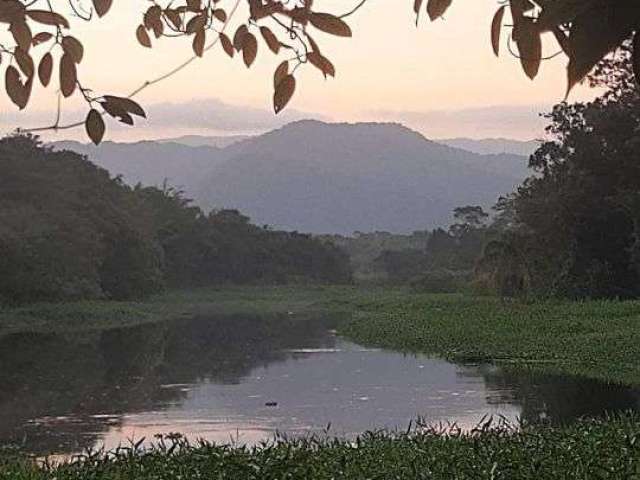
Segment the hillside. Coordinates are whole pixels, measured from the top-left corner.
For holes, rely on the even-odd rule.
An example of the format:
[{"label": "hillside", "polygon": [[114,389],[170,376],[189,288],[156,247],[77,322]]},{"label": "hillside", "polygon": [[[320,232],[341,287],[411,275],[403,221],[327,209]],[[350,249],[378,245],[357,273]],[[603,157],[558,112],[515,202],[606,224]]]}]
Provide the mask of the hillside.
[{"label": "hillside", "polygon": [[[448,224],[453,207],[470,203],[491,206],[500,194],[509,193],[526,175],[526,158],[512,154],[482,155],[436,143],[401,125],[386,123],[332,124],[311,120],[295,122],[265,134],[234,141],[224,148],[185,145],[175,141],[150,141],[131,143],[106,142],[98,147],[69,142],[58,142],[55,148],[68,148],[88,155],[90,160],[116,174],[122,174],[126,182],[160,185],[166,177],[171,184],[181,187],[204,208],[237,208],[260,224],[316,233],[346,233],[381,230],[401,233]],[[206,143],[206,138],[195,140]]]},{"label": "hillside", "polygon": [[260,223],[313,232],[349,233],[357,230],[366,231],[383,230],[405,232],[447,224],[453,207],[466,204],[492,205],[500,194],[510,192],[525,175],[526,158],[513,155],[480,155],[436,143],[399,124],[329,124],[316,121],[300,121],[224,149],[225,161],[218,164],[201,183],[196,197],[207,205],[239,208]]},{"label": "hillside", "polygon": [[503,154],[501,153],[521,155],[527,157],[533,153],[539,144],[536,140],[524,141],[502,138],[489,138],[481,139],[459,138],[451,138],[449,139],[439,139],[438,142],[457,148],[461,148],[475,153],[484,154]]}]

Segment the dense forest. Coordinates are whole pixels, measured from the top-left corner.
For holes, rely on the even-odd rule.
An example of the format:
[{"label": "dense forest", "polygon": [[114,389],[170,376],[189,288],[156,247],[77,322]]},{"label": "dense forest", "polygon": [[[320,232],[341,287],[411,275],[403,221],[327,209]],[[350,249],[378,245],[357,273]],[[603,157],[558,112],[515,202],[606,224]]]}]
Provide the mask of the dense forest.
[{"label": "dense forest", "polygon": [[346,255],[333,245],[300,233],[277,231],[251,224],[248,218],[234,210],[219,210],[206,214],[175,189],[124,185],[120,178],[111,178],[108,172],[95,166],[84,157],[71,151],[55,151],[43,145],[35,137],[15,135],[0,140],[0,293],[0,303],[19,303],[32,301],[95,298],[121,299],[138,298],[171,286],[191,286],[257,282],[282,283],[297,281],[344,283],[352,280]]},{"label": "dense forest", "polygon": [[581,298],[631,298],[640,296],[640,101],[632,71],[630,48],[627,44],[617,55],[602,63],[588,79],[591,84],[604,90],[603,94],[591,103],[559,103],[546,116],[549,121],[545,139],[529,159],[530,175],[513,193],[498,200],[491,216],[477,206],[466,206],[454,210],[454,222],[448,230],[441,229],[404,236],[380,233],[333,239],[350,253],[356,274],[365,273],[364,278],[395,283],[409,283],[421,289],[436,292],[467,289],[509,297],[523,295]]}]

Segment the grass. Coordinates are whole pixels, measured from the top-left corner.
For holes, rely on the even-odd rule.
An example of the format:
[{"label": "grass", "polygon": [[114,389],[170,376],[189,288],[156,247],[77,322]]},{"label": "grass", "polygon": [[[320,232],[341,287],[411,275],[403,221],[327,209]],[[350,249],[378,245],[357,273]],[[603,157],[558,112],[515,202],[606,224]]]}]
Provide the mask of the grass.
[{"label": "grass", "polygon": [[434,480],[529,479],[533,480],[640,479],[640,419],[630,414],[604,420],[585,420],[566,427],[525,427],[518,431],[504,425],[495,428],[486,425],[470,433],[430,428],[411,432],[392,434],[380,432],[368,433],[351,442],[332,439],[277,440],[252,448],[214,445],[203,442],[193,446],[180,439],[164,440],[152,449],[143,451],[132,448],[124,448],[108,454],[93,454],[67,464],[38,466],[25,457],[7,450],[0,458],[0,478],[10,480],[82,480],[86,479],[121,480],[204,479],[255,480],[298,479],[303,480],[424,479]]}]

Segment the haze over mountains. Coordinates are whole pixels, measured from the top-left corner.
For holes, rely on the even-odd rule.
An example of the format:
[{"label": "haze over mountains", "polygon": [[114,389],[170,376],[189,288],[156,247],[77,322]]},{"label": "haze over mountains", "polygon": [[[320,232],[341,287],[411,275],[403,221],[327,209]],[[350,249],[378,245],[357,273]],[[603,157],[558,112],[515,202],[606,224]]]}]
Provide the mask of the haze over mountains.
[{"label": "haze over mountains", "polygon": [[378,230],[405,232],[448,224],[453,207],[468,204],[493,205],[499,195],[510,192],[526,175],[526,157],[510,154],[481,155],[428,140],[418,133],[398,124],[383,123],[332,124],[305,119],[259,136],[244,138],[194,137],[126,144],[107,142],[98,147],[71,142],[58,142],[55,147],[72,149],[88,155],[90,160],[116,174],[122,174],[126,182],[160,185],[166,178],[171,185],[180,187],[203,208],[236,208],[249,215],[256,223],[315,233],[347,233]]}]

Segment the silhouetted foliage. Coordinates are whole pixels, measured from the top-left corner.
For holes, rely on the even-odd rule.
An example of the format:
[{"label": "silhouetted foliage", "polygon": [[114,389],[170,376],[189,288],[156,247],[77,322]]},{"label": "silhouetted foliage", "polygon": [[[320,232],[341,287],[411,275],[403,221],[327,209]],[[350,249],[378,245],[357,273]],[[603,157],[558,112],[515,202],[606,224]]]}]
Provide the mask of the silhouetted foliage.
[{"label": "silhouetted foliage", "polygon": [[[550,121],[547,131],[550,139],[542,144],[530,159],[530,166],[537,174],[526,180],[511,198],[503,199],[499,206],[504,221],[503,248],[510,250],[509,268],[529,278],[533,291],[575,297],[634,297],[640,295],[640,264],[638,260],[640,229],[640,167],[638,160],[640,153],[640,98],[633,84],[630,50],[625,48],[608,64],[602,64],[591,79],[592,83],[608,87],[604,95],[591,103],[559,104],[547,116]],[[505,256],[487,253],[483,268],[496,271],[504,266]],[[495,259],[493,267],[489,267],[491,257]]]},{"label": "silhouetted foliage", "polygon": [[[27,108],[36,79],[44,88],[52,84],[64,98],[79,96],[86,102],[86,118],[69,124],[61,125],[59,110],[52,125],[33,130],[85,127],[88,137],[96,144],[102,140],[106,130],[105,117],[132,126],[136,117],[146,117],[145,112],[132,98],[146,88],[168,78],[220,44],[219,52],[233,58],[236,54],[249,69],[261,51],[282,57],[275,62],[272,103],[276,114],[286,107],[296,91],[296,75],[301,66],[311,66],[326,78],[336,76],[336,68],[316,40],[324,34],[351,38],[350,16],[366,4],[368,0],[360,0],[338,12],[321,11],[319,3],[311,0],[284,1],[274,0],[239,0],[204,2],[196,0],[153,2],[141,14],[140,23],[131,35],[143,48],[152,48],[156,42],[175,37],[188,38],[193,56],[178,61],[168,72],[147,80],[126,96],[99,94],[97,88],[85,85],[80,76],[78,67],[84,60],[84,48],[75,27],[64,16],[71,13],[75,18],[90,21],[94,15],[104,17],[112,7],[112,0],[81,0],[77,2],[3,0],[0,4],[0,23],[8,23],[10,35],[0,45],[3,54],[16,61],[6,62],[4,89],[12,102],[20,109]],[[500,53],[502,29],[510,28],[509,39],[526,75],[531,78],[537,76],[542,59],[562,53],[568,57],[568,90],[583,79],[598,63],[625,40],[633,37],[640,24],[640,7],[636,0],[512,0],[508,2],[496,1],[499,7],[490,26],[490,41],[495,54]],[[465,4],[449,0],[413,0],[416,24],[423,9],[432,21],[443,17],[450,7]],[[558,51],[548,55],[543,50],[543,35],[554,36]],[[640,48],[634,48],[635,64],[640,64]],[[55,65],[58,78],[51,82]]]},{"label": "silhouetted foliage", "polygon": [[40,144],[35,137],[13,136],[0,140],[0,301],[7,302],[108,297],[116,299],[137,298],[159,290],[166,285],[205,285],[229,282],[286,282],[304,277],[312,281],[350,282],[351,276],[347,256],[333,245],[304,234],[274,231],[251,224],[248,218],[235,211],[223,210],[206,215],[179,192],[169,188],[141,187],[130,188],[78,154],[68,151],[56,152]]}]

